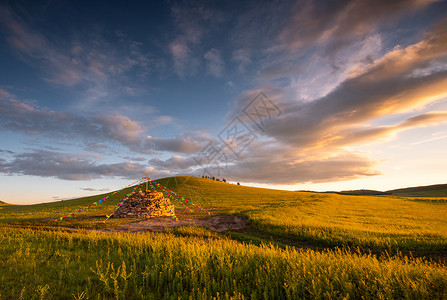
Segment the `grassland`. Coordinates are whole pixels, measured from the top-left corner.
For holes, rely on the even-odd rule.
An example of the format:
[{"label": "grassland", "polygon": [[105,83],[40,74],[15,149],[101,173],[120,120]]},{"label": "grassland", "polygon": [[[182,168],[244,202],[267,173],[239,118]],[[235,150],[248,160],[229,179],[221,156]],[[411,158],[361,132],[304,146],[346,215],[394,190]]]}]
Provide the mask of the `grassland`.
[{"label": "grassland", "polygon": [[321,193],[293,192],[253,188],[191,177],[179,177],[159,180],[162,184],[217,214],[231,214],[248,216],[250,222],[246,229],[218,234],[203,228],[181,228],[158,234],[106,234],[91,230],[73,230],[68,228],[99,228],[129,221],[124,219],[112,219],[104,225],[101,221],[127,191],[84,213],[84,217],[58,222],[51,220],[100,199],[105,195],[74,200],[29,206],[0,205],[0,267],[2,283],[0,289],[1,299],[109,299],[187,299],[238,299],[361,298],[387,299],[398,298],[447,298],[447,201],[426,201],[422,198],[383,196],[351,196]]},{"label": "grassland", "polygon": [[447,184],[437,184],[439,185],[435,185],[407,188],[397,189],[389,191],[392,195],[396,196],[423,197],[447,197]]}]

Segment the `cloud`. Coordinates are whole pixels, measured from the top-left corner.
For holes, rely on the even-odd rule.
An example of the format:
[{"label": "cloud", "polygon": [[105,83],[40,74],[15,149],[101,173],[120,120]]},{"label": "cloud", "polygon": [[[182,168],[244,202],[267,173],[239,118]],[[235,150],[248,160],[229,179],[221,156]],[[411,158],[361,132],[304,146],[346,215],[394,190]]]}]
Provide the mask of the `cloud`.
[{"label": "cloud", "polygon": [[9,154],[14,154],[16,153],[10,150],[6,150],[0,149],[0,153],[3,153],[8,155]]},{"label": "cloud", "polygon": [[224,154],[213,160],[208,160],[204,157],[205,153],[200,153],[194,156],[185,157],[179,156],[173,156],[165,160],[154,158],[149,161],[150,165],[160,171],[168,171],[180,174],[192,174],[198,176],[204,175],[228,178],[243,182],[264,183],[273,185],[280,184],[316,183],[351,180],[367,176],[376,176],[382,174],[375,169],[377,161],[372,160],[363,153],[345,150],[340,150],[335,153],[319,152],[312,155],[274,141],[256,140],[237,157],[227,148],[222,149]]},{"label": "cloud", "polygon": [[204,7],[187,8],[175,3],[171,8],[171,12],[175,23],[181,32],[169,45],[169,49],[173,58],[174,68],[178,76],[183,77],[195,74],[200,63],[200,61],[193,54],[190,48],[199,44],[204,33],[204,30],[200,23],[207,18],[207,11],[203,11]]},{"label": "cloud", "polygon": [[140,161],[138,162],[146,161],[146,158],[141,156],[137,157],[126,157],[124,158],[132,161]]},{"label": "cloud", "polygon": [[90,139],[91,138],[103,140],[113,140],[123,144],[135,142],[144,129],[141,125],[124,116],[118,115],[109,115],[101,114],[91,117],[83,117],[69,113],[46,110],[25,102],[17,100],[10,94],[5,97],[0,95],[0,117],[1,115],[0,129],[4,130],[21,132],[35,135],[39,134],[46,135],[50,137],[70,139],[75,135]]},{"label": "cloud", "polygon": [[103,189],[87,188],[80,188],[81,190],[88,191],[92,191],[90,192],[97,191],[102,192],[111,190],[109,189]]},{"label": "cloud", "polygon": [[197,2],[190,1],[189,3],[177,3],[171,6],[171,12],[175,23],[177,27],[181,33],[180,38],[191,44],[199,44],[204,34],[206,29],[203,25],[205,23],[213,20],[213,16],[214,14],[212,10]]},{"label": "cloud", "polygon": [[4,29],[8,43],[18,57],[33,67],[37,67],[42,73],[41,78],[50,83],[66,87],[81,87],[83,91],[82,101],[85,106],[99,101],[105,97],[115,97],[119,95],[133,95],[146,93],[146,88],[138,82],[147,76],[155,64],[148,54],[143,49],[143,44],[129,39],[122,35],[112,42],[108,41],[98,32],[93,31],[83,34],[78,32],[62,37],[56,42],[40,32],[33,24],[25,22],[11,7],[2,5],[0,9],[0,24]]},{"label": "cloud", "polygon": [[224,63],[218,50],[213,48],[214,49],[211,49],[205,53],[204,57],[206,61],[207,72],[212,75],[216,77],[220,77],[223,75],[224,69]]},{"label": "cloud", "polygon": [[93,117],[93,122],[99,125],[97,136],[102,136],[107,137],[112,140],[116,140],[124,144],[133,144],[138,143],[141,134],[144,130],[143,126],[127,117],[119,115],[110,115],[100,114]]},{"label": "cloud", "polygon": [[[192,153],[201,149],[209,140],[205,137],[191,133],[187,133],[171,138],[165,138],[149,137],[145,135],[147,128],[128,117],[117,114],[99,114],[91,116],[81,116],[69,113],[44,109],[29,103],[18,100],[12,94],[0,89],[0,130],[19,132],[30,135],[43,136],[53,140],[62,140],[71,141],[75,139],[83,139],[87,149],[94,151],[110,150],[107,142],[117,143],[132,151],[144,154],[152,154],[156,151],[166,151],[184,153]],[[162,123],[168,123],[173,120],[167,116],[154,117]]]},{"label": "cloud", "polygon": [[128,161],[109,164],[97,164],[94,157],[86,155],[37,150],[36,151],[18,154],[10,161],[0,160],[0,172],[11,175],[27,175],[45,177],[52,177],[64,180],[88,180],[106,177],[116,177],[128,179],[133,179],[143,177],[146,173],[150,173],[154,177],[161,177],[168,176],[169,172],[160,172],[154,168],[145,166],[141,164]]},{"label": "cloud", "polygon": [[[260,137],[250,145],[239,158],[226,166],[227,176],[242,181],[284,184],[349,180],[365,176],[375,176],[381,173],[375,169],[378,162],[363,153],[350,151],[350,147],[378,143],[389,140],[402,131],[425,126],[431,126],[447,121],[447,113],[443,111],[424,111],[430,103],[447,98],[447,72],[444,67],[447,57],[447,19],[440,22],[426,32],[422,40],[406,47],[397,47],[365,64],[353,64],[337,86],[315,99],[297,99],[293,85],[280,86],[270,83],[244,92],[235,99],[235,107],[228,117],[232,118],[237,115],[248,125],[253,125],[250,119],[242,113],[244,108],[261,90],[283,111],[279,117],[264,120],[264,132],[257,132]],[[385,124],[381,117],[392,116],[400,120],[393,124]]]},{"label": "cloud", "polygon": [[[413,41],[421,36],[419,29],[411,36],[399,39],[405,46],[390,47],[389,43],[396,40],[387,30],[401,18],[425,7],[434,1],[343,1],[322,2],[317,0],[299,1],[263,1],[261,6],[246,2],[240,4],[242,13],[222,21],[217,12],[196,1],[176,2],[170,7],[176,31],[167,44],[166,54],[170,55],[175,73],[182,78],[196,74],[204,66],[208,74],[218,77],[234,69],[250,80],[228,82],[228,88],[239,82],[238,86],[259,86],[240,95],[235,100],[235,109],[227,115],[231,118],[237,115],[250,124],[241,111],[260,91],[264,91],[282,110],[282,116],[265,121],[265,129],[238,159],[233,158],[225,165],[230,177],[243,181],[284,184],[346,180],[381,174],[376,169],[377,161],[363,153],[350,151],[350,147],[389,140],[403,131],[422,126],[429,126],[445,120],[445,111],[425,111],[427,105],[447,96],[447,76],[446,21],[427,32],[420,42]],[[143,50],[145,45],[129,39],[123,32],[116,32],[117,43],[113,44],[98,33],[76,36],[57,44],[8,8],[1,11],[1,19],[10,45],[24,61],[41,69],[43,78],[51,84],[83,88],[88,103],[113,95],[137,95],[145,92],[143,87],[132,84],[133,80],[144,78],[157,63]],[[149,160],[150,166],[165,174],[180,171],[202,172],[206,166],[198,165],[195,159],[206,144],[213,139],[196,133],[184,133],[171,137],[149,137],[148,127],[119,113],[80,115],[49,110],[25,101],[16,100],[14,95],[0,89],[0,129],[68,141],[75,137],[83,140],[88,151],[111,151],[108,143],[118,143],[132,152],[144,154],[172,153],[167,159],[155,158]],[[115,176],[117,168],[142,170],[144,165],[130,161],[113,164],[99,164],[93,158],[52,152],[36,152],[19,154],[10,153],[12,159],[0,161],[1,171],[8,172],[38,173],[42,176],[56,176],[58,163],[65,163],[77,179],[83,174],[74,168],[77,163],[87,168],[87,177]],[[225,48],[203,42],[224,21],[234,27],[228,31],[230,38]],[[31,170],[25,166],[33,158],[41,157],[50,170],[47,174],[30,163]],[[218,47],[230,53],[234,68],[225,65]],[[170,116],[155,116],[151,119],[164,124],[174,122]],[[391,123],[385,123],[384,116],[393,116]]]},{"label": "cloud", "polygon": [[286,144],[302,147],[317,146],[321,147],[330,145],[332,139],[337,140],[339,145],[343,139],[343,132],[347,132],[351,128],[386,115],[409,112],[447,96],[447,72],[443,70],[430,73],[419,77],[409,76],[414,70],[444,59],[447,55],[447,47],[445,42],[447,38],[447,19],[428,32],[423,40],[406,48],[398,48],[391,51],[370,65],[353,71],[337,88],[321,98],[299,105],[289,105],[280,119],[267,129],[267,134]]},{"label": "cloud", "polygon": [[308,158],[301,161],[295,161],[295,159],[289,158],[278,159],[274,156],[270,156],[270,161],[253,157],[248,157],[237,164],[228,166],[225,171],[232,180],[270,184],[289,184],[312,183],[319,183],[341,181],[351,180],[367,176],[376,176],[382,174],[374,168],[377,163],[372,161],[367,157],[361,154],[345,152],[347,153],[338,153],[332,157],[316,159]]},{"label": "cloud", "polygon": [[159,170],[182,171],[183,173],[192,171],[192,168],[196,166],[197,164],[196,160],[192,157],[185,157],[187,158],[180,156],[176,155],[164,160],[162,160],[158,158],[154,158],[150,160],[149,159],[149,164],[153,167]]},{"label": "cloud", "polygon": [[253,64],[252,63],[250,52],[248,49],[239,49],[235,51],[234,51],[232,55],[232,61],[236,62],[238,64],[238,68],[239,72],[244,73],[245,73],[249,65]]},{"label": "cloud", "polygon": [[294,13],[288,26],[285,26],[281,33],[279,34],[280,48],[284,48],[294,51],[301,48],[310,48],[319,43],[326,42],[331,51],[336,51],[345,45],[350,43],[353,38],[361,38],[374,32],[377,28],[379,21],[383,24],[390,24],[398,18],[422,8],[436,1],[432,0],[421,1],[417,0],[399,0],[393,1],[381,0],[372,2],[355,0],[348,1],[334,1],[323,5],[318,1],[300,1],[295,3],[291,9]]},{"label": "cloud", "polygon": [[190,154],[198,152],[209,142],[209,138],[205,136],[192,133],[181,133],[183,134],[170,138],[160,138],[148,136],[146,138],[143,142],[142,147],[150,149],[157,151],[168,152],[172,152]]},{"label": "cloud", "polygon": [[357,145],[355,146],[380,142],[382,141],[386,141],[392,138],[397,134],[402,131],[418,127],[423,127],[433,125],[437,125],[444,122],[447,122],[447,112],[443,111],[432,111],[430,112],[413,116],[406,119],[395,125],[370,127],[366,128],[354,128],[343,131],[341,131],[339,135],[329,140],[327,146],[332,147],[336,146]]},{"label": "cloud", "polygon": [[196,58],[192,58],[190,49],[186,42],[177,40],[170,44],[169,48],[174,60],[174,68],[178,76],[183,77],[187,76],[185,75],[195,74],[198,66],[199,62]]},{"label": "cloud", "polygon": [[[174,23],[179,32],[176,36],[173,41],[169,43],[168,47],[173,59],[174,70],[178,76],[183,78],[197,73],[199,67],[203,60],[201,53],[201,43],[203,38],[218,24],[224,21],[221,13],[206,6],[202,3],[197,1],[185,1],[176,3],[171,6],[171,12]],[[217,77],[220,76],[220,65],[222,64],[220,54],[212,52],[204,55],[207,62],[207,66],[209,73]]]}]

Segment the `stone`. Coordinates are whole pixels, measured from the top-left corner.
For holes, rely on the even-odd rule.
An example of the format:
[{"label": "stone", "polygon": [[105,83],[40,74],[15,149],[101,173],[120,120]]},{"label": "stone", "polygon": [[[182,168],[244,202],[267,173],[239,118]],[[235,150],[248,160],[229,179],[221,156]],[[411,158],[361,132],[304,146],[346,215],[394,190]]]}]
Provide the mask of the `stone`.
[{"label": "stone", "polygon": [[147,190],[148,191],[140,191],[130,195],[128,199],[121,205],[119,209],[115,212],[114,217],[121,218],[146,218],[166,216],[172,216],[174,212],[174,205],[172,205],[169,199],[164,197],[163,193],[151,191]]}]

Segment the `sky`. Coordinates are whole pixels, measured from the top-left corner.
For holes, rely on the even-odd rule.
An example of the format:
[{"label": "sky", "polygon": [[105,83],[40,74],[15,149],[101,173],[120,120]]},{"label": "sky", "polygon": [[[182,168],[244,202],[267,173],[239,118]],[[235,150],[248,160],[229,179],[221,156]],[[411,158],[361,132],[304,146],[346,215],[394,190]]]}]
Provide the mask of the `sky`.
[{"label": "sky", "polygon": [[274,1],[27,1],[0,1],[0,201],[16,204],[40,203],[97,194],[118,189],[147,175],[153,179],[171,176],[213,176],[244,185],[291,190],[313,190],[318,191],[364,189],[386,190],[403,187],[447,183],[447,1],[424,0],[330,1],[316,0]]}]

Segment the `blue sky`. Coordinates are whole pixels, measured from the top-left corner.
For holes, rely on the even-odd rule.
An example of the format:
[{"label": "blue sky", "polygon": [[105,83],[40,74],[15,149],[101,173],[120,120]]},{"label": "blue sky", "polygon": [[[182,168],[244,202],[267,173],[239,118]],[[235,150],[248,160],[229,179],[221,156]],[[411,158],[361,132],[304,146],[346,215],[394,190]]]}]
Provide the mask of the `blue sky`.
[{"label": "blue sky", "polygon": [[177,175],[210,175],[253,186],[288,189],[336,190],[366,188],[382,190],[415,185],[446,183],[447,157],[447,5],[446,1],[182,1],[66,1],[1,1],[0,9],[0,200],[10,203],[37,203],[88,195],[119,188],[148,174],[153,178]]}]

